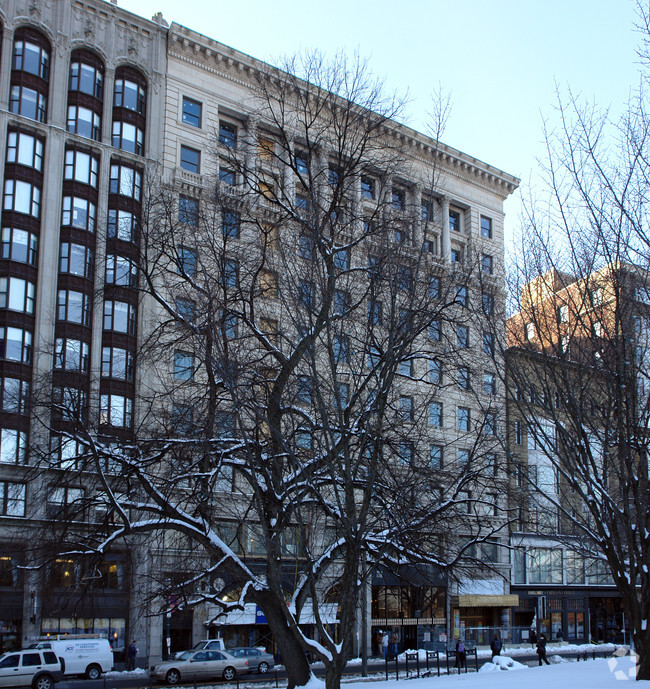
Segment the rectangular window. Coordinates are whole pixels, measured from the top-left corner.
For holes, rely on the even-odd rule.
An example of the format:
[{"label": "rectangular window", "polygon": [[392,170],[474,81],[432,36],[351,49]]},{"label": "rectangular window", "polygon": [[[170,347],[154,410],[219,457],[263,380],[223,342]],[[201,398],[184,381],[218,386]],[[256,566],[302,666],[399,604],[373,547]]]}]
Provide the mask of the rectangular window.
[{"label": "rectangular window", "polygon": [[55,338],[54,368],[59,369],[77,371],[84,373],[88,373],[89,359],[89,344],[79,340],[67,338]]},{"label": "rectangular window", "polygon": [[374,300],[369,300],[368,305],[368,319],[370,325],[382,325],[382,303]]},{"label": "rectangular window", "polygon": [[[73,227],[91,232],[95,231],[95,216],[96,210],[95,205],[86,199],[75,197],[64,196],[63,201],[61,225]],[[109,236],[111,227],[111,213],[117,213],[117,211],[109,211]]]},{"label": "rectangular window", "polygon": [[482,293],[482,305],[483,313],[488,316],[492,315],[494,311],[494,298],[492,294],[486,293]]},{"label": "rectangular window", "polygon": [[459,264],[463,262],[463,253],[461,248],[452,248],[451,251],[451,262],[454,263],[459,263]]},{"label": "rectangular window", "polygon": [[457,385],[459,389],[464,390],[470,390],[470,372],[468,367],[459,367],[457,373]]},{"label": "rectangular window", "polygon": [[429,382],[436,385],[441,385],[443,376],[443,368],[442,361],[438,359],[429,360]]},{"label": "rectangular window", "polygon": [[449,230],[456,232],[461,232],[461,217],[460,212],[453,210],[449,210]]},{"label": "rectangular window", "polygon": [[399,406],[400,416],[402,420],[407,421],[413,421],[413,398],[408,396],[401,396],[399,402]]},{"label": "rectangular window", "polygon": [[361,195],[363,198],[374,199],[375,195],[375,185],[374,180],[368,177],[361,177]]},{"label": "rectangular window", "polygon": [[124,302],[114,301],[106,301],[104,304],[104,313],[103,326],[105,330],[117,332],[130,335],[135,335],[136,327],[136,311],[135,306]]},{"label": "rectangular window", "polygon": [[108,220],[108,236],[111,238],[116,238],[123,241],[132,243],[136,241],[137,235],[138,224],[136,216],[128,211],[109,209]]},{"label": "rectangular window", "polygon": [[106,256],[106,271],[105,278],[106,284],[111,284],[134,287],[137,286],[137,267],[131,259],[111,253]]},{"label": "rectangular window", "polygon": [[226,168],[220,167],[219,170],[219,181],[223,184],[230,186],[234,186],[236,183],[236,173],[232,170]]},{"label": "rectangular window", "polygon": [[59,273],[73,275],[91,280],[93,276],[93,270],[94,258],[92,250],[85,246],[66,242],[62,242],[60,247],[59,268]]},{"label": "rectangular window", "polygon": [[234,288],[238,286],[239,282],[239,262],[234,259],[224,259],[223,266],[223,286],[226,288]]},{"label": "rectangular window", "polygon": [[91,298],[86,294],[81,292],[70,290],[58,290],[57,319],[60,321],[65,321],[85,326],[90,326]]},{"label": "rectangular window", "polygon": [[492,219],[485,216],[480,216],[480,226],[481,236],[485,238],[492,239]]},{"label": "rectangular window", "polygon": [[272,160],[274,151],[274,143],[272,139],[259,135],[257,141],[257,150],[259,158],[266,161]]},{"label": "rectangular window", "polygon": [[335,290],[333,300],[333,315],[338,316],[342,316],[346,314],[350,306],[350,296],[348,292],[341,290]]},{"label": "rectangular window", "polygon": [[408,466],[412,464],[413,460],[413,447],[410,443],[404,442],[400,442],[398,449],[398,453],[401,464]]},{"label": "rectangular window", "polygon": [[270,298],[275,298],[279,295],[278,282],[275,273],[266,269],[261,269],[259,276],[259,280],[260,290],[263,296]]},{"label": "rectangular window", "polygon": [[430,446],[430,468],[433,470],[439,470],[443,468],[443,446],[434,444]]},{"label": "rectangular window", "polygon": [[461,325],[456,325],[456,341],[457,347],[462,348],[469,348],[469,327]]},{"label": "rectangular window", "polygon": [[432,220],[433,214],[433,205],[431,201],[423,199],[421,202],[421,218],[424,223],[428,222]]},{"label": "rectangular window", "polygon": [[178,250],[177,266],[179,274],[184,275],[191,278],[195,277],[197,269],[197,255],[195,251],[187,247],[180,246]]},{"label": "rectangular window", "polygon": [[298,302],[308,309],[313,309],[315,302],[314,287],[313,283],[307,280],[300,280],[298,287]]},{"label": "rectangular window", "polygon": [[522,421],[514,421],[515,441],[515,445],[523,445],[523,438]]},{"label": "rectangular window", "polygon": [[122,150],[139,155],[143,155],[144,151],[144,131],[140,128],[133,124],[119,120],[113,122],[112,137],[112,145]]},{"label": "rectangular window", "polygon": [[186,124],[199,128],[201,127],[202,104],[200,102],[184,96],[182,104],[182,121]]},{"label": "rectangular window", "polygon": [[141,197],[142,183],[142,173],[138,170],[130,166],[120,162],[111,163],[110,180],[109,190],[111,194],[116,194],[139,201]]},{"label": "rectangular window", "polygon": [[308,376],[299,376],[297,380],[296,397],[297,401],[302,404],[311,404],[312,400],[313,380]]},{"label": "rectangular window", "polygon": [[489,372],[484,372],[483,377],[483,390],[484,394],[491,396],[496,396],[496,374]]},{"label": "rectangular window", "polygon": [[295,151],[295,160],[296,172],[300,175],[307,176],[309,172],[309,154],[304,151]]},{"label": "rectangular window", "polygon": [[405,197],[404,190],[400,189],[393,189],[391,195],[391,204],[394,210],[402,210],[404,207],[404,201]]},{"label": "rectangular window", "polygon": [[349,363],[349,340],[347,336],[343,335],[335,335],[333,339],[333,351],[335,363]]},{"label": "rectangular window", "polygon": [[181,144],[180,157],[180,166],[187,171],[198,174],[200,170],[200,151]]},{"label": "rectangular window", "polygon": [[441,277],[430,277],[428,283],[428,295],[430,299],[439,299],[441,294]]},{"label": "rectangular window", "polygon": [[236,148],[237,142],[237,127],[231,123],[221,120],[219,121],[219,142],[229,148]]},{"label": "rectangular window", "polygon": [[14,278],[0,277],[0,308],[4,308],[23,313],[33,314],[35,297],[35,284],[19,278]]},{"label": "rectangular window", "polygon": [[333,260],[335,268],[341,271],[345,271],[349,270],[350,266],[350,249],[340,249],[333,254]]},{"label": "rectangular window", "polygon": [[2,229],[0,249],[0,258],[7,259],[32,265],[36,265],[38,238],[36,235],[20,229],[6,227]]},{"label": "rectangular window", "polygon": [[483,432],[486,435],[494,436],[497,435],[497,416],[496,412],[485,412]]},{"label": "rectangular window", "polygon": [[442,336],[442,329],[440,320],[434,320],[430,322],[428,329],[428,336],[430,340],[435,341],[440,341]]},{"label": "rectangular window", "polygon": [[30,216],[36,218],[40,218],[41,189],[36,185],[25,181],[10,179],[5,179],[4,210],[12,211]]},{"label": "rectangular window", "polygon": [[239,212],[225,209],[222,212],[222,233],[224,237],[237,238],[240,236],[240,230],[241,218]]},{"label": "rectangular window", "polygon": [[102,377],[133,382],[134,376],[133,354],[126,349],[114,347],[102,347]]},{"label": "rectangular window", "polygon": [[11,464],[25,464],[26,460],[27,440],[27,432],[6,428],[0,430],[0,463]]},{"label": "rectangular window", "polygon": [[470,430],[470,409],[463,407],[458,407],[457,412],[457,430],[466,432]]},{"label": "rectangular window", "polygon": [[85,421],[87,414],[87,395],[85,391],[74,387],[53,387],[52,400],[54,404],[54,411],[58,413],[64,420],[69,421],[80,422]]},{"label": "rectangular window", "polygon": [[0,481],[0,514],[4,516],[21,517],[25,517],[26,495],[26,485],[22,484],[5,481]]},{"label": "rectangular window", "polygon": [[442,403],[438,402],[432,402],[429,406],[429,425],[436,427],[442,427],[443,423],[443,410]]},{"label": "rectangular window", "polygon": [[68,105],[67,124],[67,131],[97,141],[101,140],[101,116],[89,108],[77,105]]},{"label": "rectangular window", "polygon": [[191,198],[184,196],[180,196],[179,201],[179,222],[187,225],[191,227],[197,227],[199,218],[199,203],[197,199]]},{"label": "rectangular window", "polygon": [[32,135],[22,132],[9,132],[8,137],[6,162],[10,163],[14,163],[34,169],[38,171],[42,171],[44,146],[42,140]]},{"label": "rectangular window", "polygon": [[1,407],[2,411],[14,414],[26,415],[29,411],[30,389],[30,383],[19,379],[7,377],[0,379],[1,385],[0,391],[1,395]]},{"label": "rectangular window", "polygon": [[405,360],[401,360],[398,365],[398,374],[403,376],[412,377],[413,375],[413,362],[410,358]]},{"label": "rectangular window", "polygon": [[468,466],[470,457],[470,451],[467,449],[457,449],[457,463],[460,468],[464,468]]},{"label": "rectangular window", "polygon": [[456,287],[456,296],[455,303],[463,307],[467,307],[469,302],[468,301],[468,291],[466,286],[462,285]]},{"label": "rectangular window", "polygon": [[35,89],[20,85],[13,85],[11,88],[9,105],[10,112],[41,122],[45,122],[47,109],[47,97]]},{"label": "rectangular window", "polygon": [[122,396],[110,394],[100,395],[100,424],[116,427],[129,428],[132,426],[133,417],[132,416],[133,400],[129,398]]},{"label": "rectangular window", "polygon": [[490,357],[494,357],[495,351],[495,339],[493,333],[484,332],[482,338],[482,344],[483,352]]},{"label": "rectangular window", "polygon": [[19,362],[25,364],[31,364],[32,344],[32,332],[14,327],[0,327],[0,359]]},{"label": "rectangular window", "polygon": [[530,322],[525,324],[525,339],[529,341],[533,339],[535,335],[535,328],[534,323]]},{"label": "rectangular window", "polygon": [[482,254],[481,261],[481,271],[486,274],[491,276],[493,273],[493,259],[492,255]]}]

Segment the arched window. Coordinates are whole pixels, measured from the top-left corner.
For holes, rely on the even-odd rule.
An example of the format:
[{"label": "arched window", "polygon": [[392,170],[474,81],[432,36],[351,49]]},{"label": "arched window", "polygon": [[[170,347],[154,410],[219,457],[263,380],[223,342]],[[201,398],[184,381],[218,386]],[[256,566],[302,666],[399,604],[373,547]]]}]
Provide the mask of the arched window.
[{"label": "arched window", "polygon": [[113,146],[132,153],[144,155],[144,146],[146,119],[146,80],[138,71],[128,67],[117,68],[114,89],[112,138]]},{"label": "arched window", "polygon": [[40,32],[28,27],[22,27],[16,31],[13,45],[10,99],[10,112],[41,122],[45,122],[47,115],[47,102],[49,86],[50,62],[50,43]]}]

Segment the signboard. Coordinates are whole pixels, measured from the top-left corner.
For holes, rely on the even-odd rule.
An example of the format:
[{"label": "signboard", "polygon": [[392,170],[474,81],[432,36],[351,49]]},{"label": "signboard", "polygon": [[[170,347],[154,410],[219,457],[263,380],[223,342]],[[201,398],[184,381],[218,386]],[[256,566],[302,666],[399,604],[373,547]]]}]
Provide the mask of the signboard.
[{"label": "signboard", "polygon": [[267,624],[267,620],[262,610],[257,605],[256,610],[256,614],[255,623],[258,624]]}]

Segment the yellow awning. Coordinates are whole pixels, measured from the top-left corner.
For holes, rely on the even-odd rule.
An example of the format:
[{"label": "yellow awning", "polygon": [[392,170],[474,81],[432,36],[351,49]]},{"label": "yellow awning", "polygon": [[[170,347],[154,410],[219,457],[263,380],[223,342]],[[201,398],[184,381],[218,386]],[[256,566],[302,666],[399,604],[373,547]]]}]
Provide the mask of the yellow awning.
[{"label": "yellow awning", "polygon": [[514,594],[508,595],[458,595],[458,607],[518,607],[519,603],[519,596]]}]

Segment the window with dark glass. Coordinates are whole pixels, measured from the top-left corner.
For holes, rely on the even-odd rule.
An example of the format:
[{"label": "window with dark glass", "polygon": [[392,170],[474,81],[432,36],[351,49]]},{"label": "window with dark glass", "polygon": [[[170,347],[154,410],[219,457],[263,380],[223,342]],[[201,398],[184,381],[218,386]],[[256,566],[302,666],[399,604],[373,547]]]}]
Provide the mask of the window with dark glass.
[{"label": "window with dark glass", "polygon": [[89,295],[78,291],[62,289],[58,291],[57,310],[57,320],[80,324],[86,326],[90,325],[91,300]]},{"label": "window with dark glass", "polygon": [[129,351],[125,349],[117,347],[102,347],[102,368],[101,373],[102,377],[110,378],[132,382],[134,378],[134,369],[133,354]]},{"label": "window with dark glass", "polygon": [[46,122],[47,100],[47,96],[36,90],[23,85],[12,85],[10,92],[10,112],[41,122]]},{"label": "window with dark glass", "polygon": [[232,170],[225,168],[221,167],[219,170],[219,181],[223,183],[230,186],[234,186],[236,182],[236,173]]},{"label": "window with dark glass", "polygon": [[[62,206],[62,225],[94,232],[95,228],[95,224],[96,208],[94,204],[85,198],[64,196]],[[109,230],[110,228],[110,210],[109,212]]]},{"label": "window with dark glass", "polygon": [[334,252],[333,257],[334,265],[337,269],[342,271],[349,270],[350,266],[350,249],[341,249]]},{"label": "window with dark glass", "polygon": [[429,382],[438,385],[442,385],[443,375],[443,368],[442,361],[438,359],[429,360]]},{"label": "window with dark glass", "polygon": [[42,171],[44,149],[44,145],[42,140],[30,134],[23,132],[10,131],[8,134],[6,162],[10,163],[14,163],[40,171]]},{"label": "window with dark glass", "polygon": [[144,151],[144,133],[142,129],[133,124],[122,121],[114,121],[112,132],[112,145],[117,148],[139,155],[143,155]]},{"label": "window with dark glass", "polygon": [[73,55],[73,59],[70,66],[69,90],[86,94],[100,101],[103,101],[103,71],[97,66],[83,62],[81,59]]},{"label": "window with dark glass", "polygon": [[90,186],[97,189],[98,179],[98,170],[99,162],[96,157],[84,151],[73,149],[68,149],[65,154],[64,179],[90,185]]},{"label": "window with dark glass", "polygon": [[93,275],[94,255],[92,250],[85,246],[73,243],[62,242],[60,247],[59,270],[60,273],[74,275],[88,279],[92,279]]},{"label": "window with dark glass", "polygon": [[220,143],[230,148],[236,148],[237,140],[237,128],[234,124],[221,120],[219,121],[219,139]]},{"label": "window with dark glass", "polygon": [[493,274],[493,259],[492,255],[482,254],[481,259],[481,271],[486,274],[491,275]]},{"label": "window with dark glass", "polygon": [[433,206],[431,200],[422,200],[421,205],[421,217],[422,221],[427,222],[431,221],[433,216]]},{"label": "window with dark glass", "polygon": [[109,253],[106,258],[106,271],[105,280],[107,284],[112,284],[132,287],[137,285],[137,267],[131,259],[115,254]]},{"label": "window with dark glass", "polygon": [[485,216],[480,216],[480,226],[481,236],[485,238],[492,238],[492,219]]},{"label": "window with dark glass", "polygon": [[470,431],[470,408],[459,407],[457,411],[457,429],[461,431]]},{"label": "window with dark glass", "polygon": [[67,338],[56,338],[55,342],[54,365],[55,369],[62,369],[82,372],[87,374],[89,367],[89,344],[79,340]]},{"label": "window with dark glass", "polygon": [[100,424],[105,425],[110,425],[116,427],[131,428],[133,420],[133,400],[127,397],[113,394],[104,394],[100,396]]},{"label": "window with dark glass", "polygon": [[193,278],[196,274],[197,264],[197,254],[192,248],[180,246],[177,253],[178,257],[177,264],[179,273]]},{"label": "window with dark glass", "polygon": [[469,348],[469,327],[461,325],[456,325],[456,343],[459,348]]},{"label": "window with dark glass", "polygon": [[0,431],[0,463],[7,464],[24,464],[26,460],[27,436],[26,432],[8,428],[2,428]]},{"label": "window with dark glass", "polygon": [[470,371],[468,367],[458,367],[457,376],[457,385],[459,389],[464,390],[470,390]]},{"label": "window with dark glass", "polygon": [[202,104],[199,102],[185,96],[184,95],[182,103],[182,121],[187,124],[200,128],[201,126]]},{"label": "window with dark glass", "polygon": [[37,185],[21,180],[5,179],[3,210],[12,211],[38,218],[40,217],[41,189]]},{"label": "window with dark glass", "polygon": [[391,195],[391,204],[394,209],[398,210],[402,210],[404,206],[404,191],[401,189],[393,189]]},{"label": "window with dark glass", "polygon": [[198,227],[199,211],[199,203],[197,199],[191,198],[184,196],[180,196],[179,201],[179,222],[186,224],[192,227]]},{"label": "window with dark glass", "polygon": [[222,232],[224,237],[238,238],[240,234],[240,224],[241,220],[239,212],[225,209],[222,212]]},{"label": "window with dark glass", "polygon": [[454,263],[462,263],[463,259],[463,254],[462,249],[458,248],[452,248],[451,251],[451,262]]},{"label": "window with dark glass", "polygon": [[4,227],[1,236],[1,258],[36,266],[37,260],[38,236],[21,229]]},{"label": "window with dark glass", "polygon": [[484,332],[482,339],[482,345],[484,353],[493,358],[495,351],[495,338],[493,333],[488,332]]},{"label": "window with dark glass", "polygon": [[428,335],[430,340],[437,341],[441,341],[442,331],[441,321],[437,319],[430,321],[428,329]]},{"label": "window with dark glass", "polygon": [[370,199],[374,199],[375,195],[375,185],[374,180],[368,177],[361,177],[361,196]]},{"label": "window with dark glass", "polygon": [[434,299],[439,299],[441,292],[441,281],[440,277],[430,277],[428,283],[428,294],[429,298]]},{"label": "window with dark glass", "polygon": [[35,294],[35,284],[26,280],[15,277],[0,277],[0,307],[19,312],[33,314],[34,310]]},{"label": "window with dark glass", "polygon": [[180,152],[180,166],[186,170],[198,174],[200,170],[200,151],[184,145],[181,145]]},{"label": "window with dark glass", "polygon": [[443,423],[443,410],[442,403],[438,402],[432,402],[429,406],[429,424],[435,427],[442,427]]},{"label": "window with dark glass", "polygon": [[468,290],[466,285],[456,286],[456,297],[455,302],[463,307],[468,307]]},{"label": "window with dark glass", "polygon": [[26,485],[22,484],[5,481],[0,481],[0,514],[4,516],[24,517],[26,513]]},{"label": "window with dark glass", "polygon": [[1,398],[0,402],[2,411],[9,413],[24,415],[29,413],[30,387],[30,382],[14,378],[6,377],[1,379],[1,385],[0,390]]},{"label": "window with dark glass", "polygon": [[344,335],[335,335],[333,339],[333,350],[335,363],[349,363],[350,346],[348,337]]},{"label": "window with dark glass", "polygon": [[486,293],[482,293],[482,307],[484,314],[489,316],[493,314],[494,308],[494,298],[492,294]]},{"label": "window with dark glass", "polygon": [[79,105],[68,105],[67,124],[67,131],[97,141],[101,139],[101,116],[89,108]]},{"label": "window with dark glass", "polygon": [[460,232],[461,230],[461,217],[459,211],[449,210],[449,228],[451,231]]},{"label": "window with dark glass", "polygon": [[117,78],[115,81],[114,94],[114,106],[124,108],[135,112],[141,115],[145,115],[146,99],[146,92],[144,87],[140,84],[125,78]]},{"label": "window with dark glass", "polygon": [[195,362],[194,357],[191,353],[180,351],[176,351],[174,354],[174,376],[177,380],[188,381],[193,379],[195,370]]},{"label": "window with dark glass", "polygon": [[111,194],[117,194],[140,201],[142,184],[142,175],[140,171],[132,167],[121,162],[115,162],[111,164],[110,173],[110,185],[109,190]]},{"label": "window with dark glass", "polygon": [[483,373],[483,390],[484,394],[492,396],[496,395],[496,377],[494,373],[488,372]]},{"label": "window with dark glass", "polygon": [[0,327],[0,358],[7,360],[25,364],[30,364],[32,355],[32,335],[31,331],[14,327]]},{"label": "window with dark glass", "polygon": [[134,242],[136,238],[137,224],[137,218],[133,213],[123,210],[109,209],[108,220],[108,234],[109,238],[116,238],[122,241],[130,242]]},{"label": "window with dark glass", "polygon": [[117,332],[131,335],[135,335],[136,329],[136,311],[135,306],[124,302],[116,301],[105,301],[104,306],[104,311],[103,326],[105,330]]},{"label": "window with dark glass", "polygon": [[234,259],[225,259],[223,263],[223,286],[227,288],[233,288],[238,286],[239,282],[239,262]]}]

